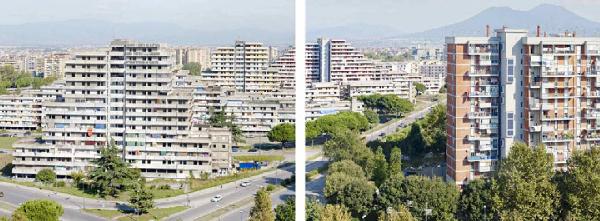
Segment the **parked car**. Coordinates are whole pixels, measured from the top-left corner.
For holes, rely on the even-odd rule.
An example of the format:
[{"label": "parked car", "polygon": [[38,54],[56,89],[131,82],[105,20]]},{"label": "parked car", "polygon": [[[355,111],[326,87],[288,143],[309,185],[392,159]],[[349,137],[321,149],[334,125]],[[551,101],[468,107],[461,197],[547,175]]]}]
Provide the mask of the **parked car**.
[{"label": "parked car", "polygon": [[250,185],[250,181],[244,181],[242,182],[241,182],[240,186],[244,187],[248,187]]},{"label": "parked car", "polygon": [[251,149],[247,152],[258,152],[258,149],[254,148],[252,149]]},{"label": "parked car", "polygon": [[232,148],[232,152],[239,152],[239,148]]},{"label": "parked car", "polygon": [[214,196],[211,200],[211,202],[217,202],[221,201],[223,197],[221,195],[218,195]]}]

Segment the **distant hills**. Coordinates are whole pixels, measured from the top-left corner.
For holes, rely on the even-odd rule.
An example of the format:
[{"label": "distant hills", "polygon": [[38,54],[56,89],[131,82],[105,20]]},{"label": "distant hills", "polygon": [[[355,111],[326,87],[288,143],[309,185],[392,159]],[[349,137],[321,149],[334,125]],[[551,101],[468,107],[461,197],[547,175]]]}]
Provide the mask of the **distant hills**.
[{"label": "distant hills", "polygon": [[293,27],[279,32],[273,32],[257,29],[234,29],[215,32],[206,30],[185,28],[176,24],[155,22],[120,23],[97,20],[69,20],[57,22],[42,22],[13,25],[0,25],[0,46],[62,46],[85,45],[107,45],[111,39],[122,38],[182,45],[216,45],[231,44],[236,40],[258,41],[275,45],[289,45],[293,43]]},{"label": "distant hills", "polygon": [[[219,45],[230,44],[236,40],[258,41],[277,46],[287,46],[293,44],[294,35],[292,26],[288,30],[274,31],[259,30],[261,28],[234,28],[217,31],[204,30],[200,27],[188,28],[176,24],[155,22],[129,23],[120,23],[97,20],[70,20],[58,22],[43,22],[14,25],[0,25],[0,46],[42,46],[105,45],[111,40],[117,38],[124,38],[181,45]],[[371,46],[396,46],[416,41],[428,41],[440,43],[444,41],[445,36],[484,36],[486,24],[495,29],[504,26],[511,28],[526,29],[530,30],[530,35],[534,35],[536,26],[540,25],[543,32],[551,33],[562,33],[567,30],[577,32],[578,36],[600,36],[600,23],[582,17],[560,6],[548,4],[543,4],[529,10],[523,11],[505,7],[491,7],[463,21],[453,24],[416,33],[402,33],[399,29],[383,25],[358,24],[316,29],[308,28],[307,41],[314,41],[316,37],[325,36],[343,38],[353,41],[356,45]]]},{"label": "distant hills", "polygon": [[508,7],[492,7],[485,10],[476,15],[457,23],[416,33],[406,34],[400,34],[392,38],[425,39],[435,41],[443,41],[445,36],[485,36],[485,26],[489,24],[492,30],[504,26],[517,29],[526,29],[530,31],[530,35],[534,35],[536,26],[540,25],[543,32],[550,34],[563,33],[566,31],[575,31],[578,36],[600,36],[600,23],[589,20],[574,13],[560,6],[548,4],[543,4],[526,11],[515,10]]}]

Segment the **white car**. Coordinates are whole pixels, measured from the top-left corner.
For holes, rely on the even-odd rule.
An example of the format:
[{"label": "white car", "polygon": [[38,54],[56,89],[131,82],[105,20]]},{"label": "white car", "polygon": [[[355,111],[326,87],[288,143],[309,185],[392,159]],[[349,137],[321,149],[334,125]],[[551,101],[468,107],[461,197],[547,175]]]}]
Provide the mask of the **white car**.
[{"label": "white car", "polygon": [[217,202],[221,201],[223,197],[221,195],[218,195],[214,196],[211,200],[211,202]]},{"label": "white car", "polygon": [[241,182],[240,186],[244,187],[248,187],[250,185],[250,181],[244,181],[242,182]]}]

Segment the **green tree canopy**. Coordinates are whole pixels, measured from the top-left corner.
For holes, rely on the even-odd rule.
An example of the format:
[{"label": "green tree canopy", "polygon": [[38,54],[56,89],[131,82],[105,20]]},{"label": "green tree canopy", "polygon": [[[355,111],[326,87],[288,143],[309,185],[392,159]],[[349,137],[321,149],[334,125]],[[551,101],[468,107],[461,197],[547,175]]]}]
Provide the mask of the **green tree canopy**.
[{"label": "green tree canopy", "polygon": [[141,181],[141,175],[139,169],[130,168],[128,163],[125,162],[120,156],[120,150],[112,144],[100,150],[100,157],[92,162],[96,165],[88,175],[88,179],[92,181],[93,187],[96,188],[101,196],[111,195],[112,196],[117,196],[120,192],[136,185]]},{"label": "green tree canopy", "polygon": [[402,169],[402,161],[401,163],[402,157],[400,148],[394,147],[396,148],[392,148],[390,155],[389,162],[388,177],[399,174],[401,175],[403,174]]},{"label": "green tree canopy", "polygon": [[270,130],[268,134],[269,141],[274,142],[279,142],[283,143],[290,142],[295,140],[295,125],[294,125],[290,123],[283,123],[277,125]]},{"label": "green tree canopy", "polygon": [[321,213],[320,221],[351,221],[352,219],[351,215],[347,208],[345,206],[341,205],[333,205],[329,204],[324,206]]},{"label": "green tree canopy", "polygon": [[395,207],[389,207],[384,210],[385,211],[380,211],[378,218],[378,221],[412,221],[416,220],[414,218],[408,209],[403,205],[399,205]]},{"label": "green tree canopy", "polygon": [[283,204],[278,205],[275,209],[275,221],[294,221],[295,219],[295,198],[293,197],[288,197]]},{"label": "green tree canopy", "polygon": [[380,122],[379,115],[374,111],[370,109],[365,109],[363,112],[363,114],[367,119],[369,123],[374,124],[378,124]]},{"label": "green tree canopy", "polygon": [[425,219],[425,209],[432,209],[429,217],[432,220],[454,220],[457,208],[457,204],[459,197],[459,192],[455,185],[447,183],[438,178],[431,179],[426,177],[418,176],[408,176],[403,180],[401,188],[400,195],[392,205],[398,205],[408,203],[411,213],[420,220]]},{"label": "green tree canopy", "polygon": [[553,168],[553,157],[547,153],[544,147],[530,148],[522,143],[517,143],[513,145],[507,158],[503,159],[496,174],[494,185],[492,185],[492,207],[495,213],[499,215],[500,219],[541,220],[552,220],[556,213],[559,201],[559,194],[556,186],[551,180],[554,173]]},{"label": "green tree canopy", "polygon": [[357,134],[353,132],[347,131],[345,133],[335,136],[330,140],[325,143],[324,148],[324,155],[330,159],[330,161],[334,162],[344,160],[349,160],[354,162],[363,168],[367,177],[371,177],[375,166],[373,159],[374,155],[372,151],[362,142]]},{"label": "green tree canopy", "polygon": [[371,213],[376,188],[374,184],[365,179],[359,179],[355,178],[350,180],[341,190],[337,195],[336,201],[331,203],[338,203],[343,205],[347,207],[352,214],[357,217]]},{"label": "green tree canopy", "polygon": [[388,165],[384,154],[383,153],[382,148],[377,148],[373,159],[374,161],[374,167],[372,179],[375,182],[376,186],[380,186],[387,178],[388,172]]},{"label": "green tree canopy", "polygon": [[202,66],[199,63],[195,62],[190,62],[186,64],[185,64],[182,69],[190,71],[190,75],[194,76],[198,76],[200,75],[202,70]]},{"label": "green tree canopy", "polygon": [[328,174],[332,174],[340,172],[340,173],[344,173],[350,176],[351,177],[357,178],[366,179],[365,173],[362,167],[350,160],[344,160],[340,161],[334,162],[329,166],[328,170]]},{"label": "green tree canopy", "polygon": [[57,176],[55,172],[51,169],[41,169],[36,175],[36,181],[42,182],[45,183],[54,183],[56,180]]},{"label": "green tree canopy", "polygon": [[271,199],[268,192],[263,188],[260,188],[262,189],[258,190],[254,200],[254,204],[255,203],[250,212],[250,221],[274,221],[275,219],[275,215],[271,208],[272,208]]},{"label": "green tree canopy", "polygon": [[559,180],[559,187],[563,196],[562,217],[565,220],[593,220],[600,217],[600,148],[594,147],[589,150],[583,151],[576,151],[568,161],[568,171],[560,176],[563,178]]},{"label": "green tree canopy", "polygon": [[418,83],[413,84],[415,85],[415,89],[418,95],[423,94],[426,90],[426,86],[424,84],[420,83],[416,82]]},{"label": "green tree canopy", "polygon": [[137,210],[139,214],[143,214],[148,213],[150,209],[154,208],[154,200],[153,202],[154,197],[153,193],[146,189],[144,185],[140,184],[141,185],[135,185],[135,186],[131,192],[129,201],[133,208]]},{"label": "green tree canopy", "polygon": [[397,95],[393,94],[380,95],[382,94],[373,94],[371,95],[367,95],[359,96],[358,99],[363,102],[366,107],[372,109],[377,110],[381,113],[388,114],[392,114],[396,115],[411,112],[414,108],[414,106],[409,100],[401,98]]},{"label": "green tree canopy", "polygon": [[461,220],[468,221],[489,220],[493,220],[494,217],[491,211],[492,203],[492,192],[491,194],[492,183],[486,179],[478,179],[471,181],[466,185],[465,185],[460,195],[460,198],[458,204],[458,210],[457,217]]},{"label": "green tree canopy", "polygon": [[63,207],[58,203],[54,201],[50,200],[42,199],[32,200],[27,201],[22,204],[16,209],[14,213],[24,214],[29,221],[58,221],[64,212]]}]

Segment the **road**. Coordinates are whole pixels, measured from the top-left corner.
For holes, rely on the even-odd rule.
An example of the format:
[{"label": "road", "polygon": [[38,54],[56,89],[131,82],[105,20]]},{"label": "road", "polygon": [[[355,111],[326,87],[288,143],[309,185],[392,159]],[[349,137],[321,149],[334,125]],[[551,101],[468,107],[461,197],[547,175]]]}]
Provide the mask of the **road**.
[{"label": "road", "polygon": [[[214,220],[216,221],[243,221],[249,219],[249,212],[254,204],[252,203],[242,207],[238,208],[227,213],[221,217]],[[295,194],[294,189],[296,188],[289,188],[275,193],[271,195],[272,207],[274,208],[278,205],[283,203],[289,196],[293,196]],[[321,193],[324,185],[324,177],[320,175],[320,177],[307,183],[307,197],[309,190]],[[328,162],[324,160],[320,157],[314,161],[308,161],[306,167],[306,171],[310,171],[326,165]]]},{"label": "road", "polygon": [[[226,206],[232,203],[252,196],[258,189],[260,185],[265,186],[270,183],[275,184],[290,176],[294,170],[293,165],[246,179],[247,180],[252,180],[254,185],[244,188],[239,186],[239,181],[225,184],[221,186],[206,189],[187,194],[156,200],[155,207],[166,207],[188,205],[192,208],[177,214],[171,220],[192,220],[215,211],[217,209],[216,204],[211,204],[210,199],[215,195],[220,194],[224,197],[219,206]],[[23,186],[10,183],[0,182],[0,191],[4,192],[5,196],[0,200],[13,205],[16,207],[21,203],[27,200],[41,198],[48,198],[59,202],[65,209],[65,213],[62,218],[64,220],[105,220],[90,214],[84,213],[79,209],[90,208],[117,209],[117,205],[124,202],[100,200],[86,198],[30,187]],[[294,153],[291,151],[285,151],[286,159],[293,159],[289,155]],[[311,155],[319,153],[319,151],[312,151],[306,155]],[[0,215],[10,212],[8,211],[0,210]],[[262,154],[270,154],[267,151]],[[125,205],[119,205],[120,208]]]},{"label": "road", "polygon": [[426,114],[430,112],[432,107],[436,106],[439,102],[435,102],[430,104],[423,109],[419,111],[413,113],[399,120],[379,129],[370,132],[362,135],[367,142],[375,140],[379,138],[382,133],[386,135],[392,134],[392,133],[396,132],[397,128],[408,125],[413,122],[420,118],[424,117]]},{"label": "road", "polygon": [[[89,220],[93,221],[100,220],[104,220],[104,219],[90,214],[81,212],[84,205],[83,200],[79,201],[74,201],[69,195],[63,194],[56,194],[50,191],[41,190],[33,188],[21,186],[9,183],[0,182],[0,191],[4,192],[4,197],[0,198],[1,201],[14,205],[16,208],[20,204],[28,200],[35,199],[51,199],[61,204],[64,209],[64,213],[62,217],[63,220]],[[98,203],[97,206],[103,205],[97,201],[89,199],[86,199],[86,205]],[[4,211],[1,213],[3,215],[9,211]],[[114,204],[110,205],[114,207]]]}]

